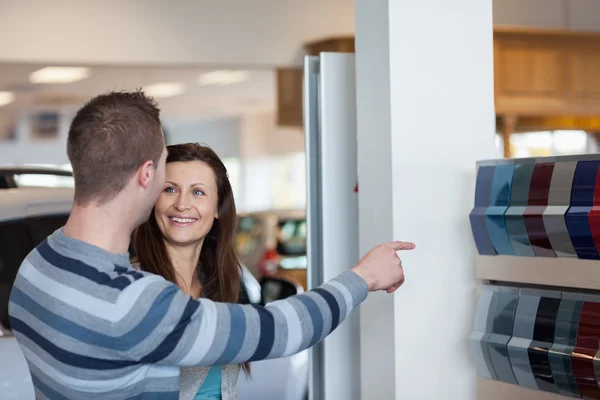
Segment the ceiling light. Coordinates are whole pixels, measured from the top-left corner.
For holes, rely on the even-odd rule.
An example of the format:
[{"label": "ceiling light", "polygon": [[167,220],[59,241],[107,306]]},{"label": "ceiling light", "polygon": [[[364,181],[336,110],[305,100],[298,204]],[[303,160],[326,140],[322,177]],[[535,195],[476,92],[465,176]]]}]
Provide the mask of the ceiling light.
[{"label": "ceiling light", "polygon": [[179,95],[185,92],[185,87],[183,83],[177,83],[162,82],[153,84],[143,87],[143,91],[149,96],[156,98],[165,98]]},{"label": "ceiling light", "polygon": [[15,100],[15,94],[12,92],[4,91],[0,91],[0,107],[3,106],[7,105],[11,103]]},{"label": "ceiling light", "polygon": [[70,83],[85,79],[89,77],[91,72],[89,68],[83,67],[46,67],[30,74],[29,79],[31,83],[38,84],[63,84]]},{"label": "ceiling light", "polygon": [[200,75],[197,79],[197,83],[200,85],[227,85],[241,82],[248,79],[249,74],[248,71],[217,70]]}]

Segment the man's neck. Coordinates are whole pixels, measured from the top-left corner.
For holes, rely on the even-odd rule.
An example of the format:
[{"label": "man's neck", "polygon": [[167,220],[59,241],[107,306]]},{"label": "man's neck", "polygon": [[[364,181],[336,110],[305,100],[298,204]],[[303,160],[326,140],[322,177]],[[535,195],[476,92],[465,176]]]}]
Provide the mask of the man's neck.
[{"label": "man's neck", "polygon": [[64,234],[70,237],[95,246],[115,254],[127,253],[133,229],[130,219],[126,212],[119,212],[118,207],[104,206],[83,206],[74,204],[67,222],[63,230]]}]

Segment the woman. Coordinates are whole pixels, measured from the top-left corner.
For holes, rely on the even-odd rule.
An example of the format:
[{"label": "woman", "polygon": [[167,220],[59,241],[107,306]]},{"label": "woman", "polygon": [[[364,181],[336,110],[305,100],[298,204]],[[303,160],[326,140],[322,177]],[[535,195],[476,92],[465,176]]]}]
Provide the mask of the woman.
[{"label": "woman", "polygon": [[[232,191],[225,166],[213,150],[195,143],[168,146],[165,185],[149,220],[138,228],[134,236],[135,262],[143,270],[160,275],[176,284],[185,292],[195,298],[204,297],[215,301],[235,303],[239,301],[241,284],[241,269],[234,250],[234,240],[237,214]],[[240,365],[228,365],[221,367],[205,367],[181,368],[181,380],[180,399],[206,400],[211,399],[231,400],[237,398],[236,384]],[[250,373],[249,363],[241,365],[247,377]]]}]

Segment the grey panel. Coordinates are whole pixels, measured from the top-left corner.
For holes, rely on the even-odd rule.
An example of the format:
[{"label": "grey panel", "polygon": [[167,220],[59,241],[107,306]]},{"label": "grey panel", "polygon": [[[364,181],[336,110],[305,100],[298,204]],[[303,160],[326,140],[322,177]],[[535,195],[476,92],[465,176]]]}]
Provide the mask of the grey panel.
[{"label": "grey panel", "polygon": [[571,241],[564,216],[569,207],[570,206],[548,206],[544,212],[543,217],[544,226],[549,240],[557,257],[569,257],[576,258],[577,255]]},{"label": "grey panel", "polygon": [[577,164],[576,160],[575,161],[564,162],[556,163],[554,168],[549,191],[548,202],[548,206],[567,206],[570,204],[571,192],[571,188]]},{"label": "grey panel", "polygon": [[584,301],[584,294],[579,292],[575,292],[565,291],[566,292],[562,292],[562,298],[565,299],[571,300]]},{"label": "grey panel", "polygon": [[481,377],[488,379],[494,379],[495,375],[489,356],[487,349],[482,344],[483,337],[487,335],[492,326],[495,306],[495,300],[493,295],[496,291],[491,287],[487,286],[483,286],[479,297],[476,309],[474,327],[469,339],[469,345],[471,352],[477,371]]},{"label": "grey panel", "polygon": [[537,288],[521,288],[519,292],[521,296],[547,297],[554,298],[562,298],[562,292],[555,290],[549,290]]},{"label": "grey panel", "polygon": [[535,254],[529,241],[523,217],[523,214],[527,207],[525,206],[512,206],[507,209],[505,216],[506,227],[512,247],[516,256],[533,257]]},{"label": "grey panel", "polygon": [[516,164],[520,164],[542,162],[546,160],[550,160],[556,163],[560,163],[572,161],[577,161],[600,160],[600,154],[596,153],[591,154],[582,154],[561,156],[543,157],[529,157],[510,159],[497,159],[481,160],[476,162],[476,165],[489,165]]},{"label": "grey panel", "polygon": [[562,294],[560,291],[554,290],[549,290],[541,289],[531,294],[541,297],[558,299],[562,298]]},{"label": "grey panel", "polygon": [[584,293],[583,296],[583,301],[588,302],[600,303],[600,295],[596,294],[588,293]]},{"label": "grey panel", "polygon": [[560,163],[572,161],[589,161],[600,160],[600,154],[596,153],[591,153],[593,154],[580,154],[574,155],[560,156],[554,157],[556,162],[560,162]]},{"label": "grey panel", "polygon": [[[317,287],[323,282],[323,271],[321,266],[323,261],[322,234],[322,199],[321,180],[322,162],[319,97],[319,70],[320,64],[319,57],[305,57],[304,71],[303,101],[307,178],[308,182],[307,189],[307,210],[306,215],[307,227],[310,232],[307,238],[307,255],[308,259],[307,278],[307,284],[309,289]],[[309,392],[310,398],[323,398],[325,392],[324,373],[324,345],[321,341],[310,350],[310,379]]]},{"label": "grey panel", "polygon": [[489,355],[497,380],[508,383],[517,384],[516,378],[513,373],[508,353],[507,345],[512,336],[514,323],[514,318],[518,300],[518,291],[500,290],[495,294],[496,302],[492,332],[487,339]]},{"label": "grey panel", "polygon": [[523,216],[528,204],[530,183],[535,165],[535,159],[527,159],[525,160],[519,160],[516,164],[511,187],[510,205],[505,214],[506,227],[514,252],[516,256],[535,256],[528,237],[524,221]]},{"label": "grey panel", "polygon": [[491,166],[502,165],[515,164],[515,159],[507,159],[501,158],[503,159],[496,159],[480,160],[476,162],[476,166],[478,167],[483,166]]},{"label": "grey panel", "polygon": [[546,232],[557,257],[577,257],[568,232],[564,216],[568,209],[570,204],[571,190],[574,176],[577,164],[577,161],[563,161],[555,164],[551,181],[548,200],[548,207],[544,213],[543,218]]},{"label": "grey panel", "polygon": [[530,184],[535,164],[533,163],[527,163],[523,164],[516,164],[515,170],[511,187],[511,193],[510,206],[527,206],[528,202]]},{"label": "grey panel", "polygon": [[540,297],[527,294],[522,291],[518,302],[513,330],[513,336],[508,344],[508,353],[515,377],[520,386],[537,390],[538,387],[531,369],[528,353],[528,349],[532,341],[537,311],[540,299]]},{"label": "grey panel", "polygon": [[575,347],[577,335],[577,327],[583,303],[582,301],[567,299],[563,297],[557,315],[554,338],[554,343],[549,350],[548,357],[554,381],[559,393],[566,396],[580,398],[579,391],[573,373],[570,356]]}]

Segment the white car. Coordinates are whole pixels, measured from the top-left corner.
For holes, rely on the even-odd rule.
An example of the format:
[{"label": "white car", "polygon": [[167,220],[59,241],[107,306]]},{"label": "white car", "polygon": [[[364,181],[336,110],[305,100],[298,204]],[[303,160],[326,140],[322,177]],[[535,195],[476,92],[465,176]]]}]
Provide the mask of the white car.
[{"label": "white car", "polygon": [[[0,167],[0,184],[4,180],[4,187],[0,186],[0,389],[2,400],[31,400],[35,398],[31,379],[27,365],[15,338],[11,335],[7,312],[9,294],[18,269],[23,259],[36,245],[65,224],[72,205],[73,189],[68,179],[56,180],[48,170],[19,169],[11,167]],[[241,374],[238,386],[240,400],[303,400],[307,397],[308,383],[308,349],[298,354],[285,358],[261,361],[252,363],[252,378],[248,381]],[[247,269],[243,267],[243,296],[246,303],[261,304],[301,292],[303,288],[280,279],[266,279],[260,284]],[[17,185],[23,178],[27,173],[36,179],[25,179],[25,184]],[[61,172],[60,178],[69,177]],[[46,174],[50,181],[43,181]]]},{"label": "white car", "polygon": [[16,188],[23,187],[74,187],[74,180],[71,172],[65,169],[47,166],[40,166],[28,165],[22,166],[4,165],[0,165],[0,189]]}]

